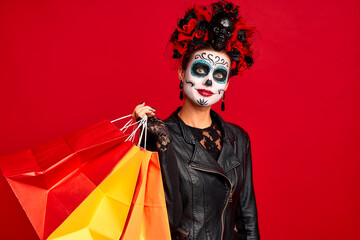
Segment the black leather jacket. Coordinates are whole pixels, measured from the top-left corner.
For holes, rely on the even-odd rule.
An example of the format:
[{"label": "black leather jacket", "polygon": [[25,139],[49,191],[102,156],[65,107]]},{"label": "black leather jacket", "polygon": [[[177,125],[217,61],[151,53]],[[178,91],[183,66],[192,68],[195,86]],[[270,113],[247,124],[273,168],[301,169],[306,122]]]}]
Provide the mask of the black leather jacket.
[{"label": "black leather jacket", "polygon": [[224,132],[222,150],[217,162],[213,159],[200,143],[195,140],[189,129],[177,114],[181,107],[179,107],[171,116],[164,121],[170,133],[171,141],[166,151],[159,151],[159,156],[161,167],[167,206],[169,221],[173,239],[214,240],[227,240],[242,239],[255,240],[259,239],[257,211],[253,186],[251,152],[249,136],[241,127],[224,121],[217,113],[211,110],[212,116],[218,119]]}]

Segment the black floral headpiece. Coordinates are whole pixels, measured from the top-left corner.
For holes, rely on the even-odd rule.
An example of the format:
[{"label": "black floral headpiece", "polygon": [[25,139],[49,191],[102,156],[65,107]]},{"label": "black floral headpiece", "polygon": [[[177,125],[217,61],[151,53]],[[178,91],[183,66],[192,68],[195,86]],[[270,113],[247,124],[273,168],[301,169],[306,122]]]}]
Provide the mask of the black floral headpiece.
[{"label": "black floral headpiece", "polygon": [[179,59],[186,55],[190,54],[198,49],[209,45],[217,51],[225,51],[231,59],[231,71],[232,75],[241,75],[243,71],[251,67],[253,63],[252,36],[255,31],[255,27],[248,27],[243,17],[240,15],[238,6],[228,1],[223,0],[214,3],[209,6],[195,6],[187,10],[185,16],[178,21],[177,27],[171,36],[170,43],[172,43],[172,49],[173,53],[172,58]]}]

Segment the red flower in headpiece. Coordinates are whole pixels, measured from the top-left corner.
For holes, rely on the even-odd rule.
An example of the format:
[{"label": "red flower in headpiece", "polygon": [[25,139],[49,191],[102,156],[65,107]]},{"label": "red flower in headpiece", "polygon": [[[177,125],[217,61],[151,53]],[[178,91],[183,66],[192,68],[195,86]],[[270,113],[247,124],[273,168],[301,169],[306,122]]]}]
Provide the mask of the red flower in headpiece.
[{"label": "red flower in headpiece", "polygon": [[241,53],[242,57],[244,57],[244,56],[249,54],[250,53],[248,48],[244,47],[244,45],[239,41],[237,41],[231,46],[236,49]]},{"label": "red flower in headpiece", "polygon": [[201,38],[205,35],[205,31],[203,30],[196,30],[195,33],[195,37],[197,38]]},{"label": "red flower in headpiece", "polygon": [[240,60],[239,58],[238,68],[238,72],[241,73],[247,69],[248,68],[247,64],[243,59],[242,57]]},{"label": "red flower in headpiece", "polygon": [[212,15],[209,10],[205,7],[200,7],[195,5],[194,9],[197,17],[200,20],[206,20],[207,22],[211,22],[210,21],[212,17]]},{"label": "red flower in headpiece", "polygon": [[231,68],[230,69],[232,70],[236,68],[237,64],[237,62],[236,61],[232,61],[231,64]]},{"label": "red flower in headpiece", "polygon": [[238,18],[239,9],[238,9],[239,7],[230,2],[226,1],[222,0],[224,1],[217,2],[212,4],[215,14],[227,15],[229,17],[234,20]]},{"label": "red flower in headpiece", "polygon": [[177,41],[176,41],[172,43],[174,44],[172,48],[173,50],[177,50],[181,55],[183,55],[187,49],[187,47],[188,43],[186,41],[185,44],[183,44]]},{"label": "red flower in headpiece", "polygon": [[177,27],[177,29],[180,33],[189,34],[191,33],[196,26],[198,21],[199,20],[193,19],[191,19],[187,24],[183,25],[182,29],[179,27]]}]

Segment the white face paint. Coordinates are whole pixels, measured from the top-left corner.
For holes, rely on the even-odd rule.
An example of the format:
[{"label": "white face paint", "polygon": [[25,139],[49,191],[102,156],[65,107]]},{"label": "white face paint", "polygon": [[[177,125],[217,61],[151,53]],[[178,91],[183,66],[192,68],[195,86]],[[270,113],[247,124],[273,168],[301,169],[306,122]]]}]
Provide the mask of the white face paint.
[{"label": "white face paint", "polygon": [[191,99],[194,102],[201,106],[210,106],[221,99],[226,88],[228,81],[230,62],[229,58],[226,54],[212,50],[202,50],[195,53],[190,60],[186,69],[184,83],[184,89],[185,95]]}]

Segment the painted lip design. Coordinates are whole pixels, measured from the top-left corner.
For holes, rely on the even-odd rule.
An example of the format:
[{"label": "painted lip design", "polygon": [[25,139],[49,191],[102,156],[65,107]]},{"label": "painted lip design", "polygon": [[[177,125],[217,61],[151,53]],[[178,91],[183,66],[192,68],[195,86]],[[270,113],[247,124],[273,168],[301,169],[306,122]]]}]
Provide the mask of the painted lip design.
[{"label": "painted lip design", "polygon": [[204,89],[196,89],[199,93],[201,95],[205,97],[209,97],[213,95],[214,93],[208,90]]}]

